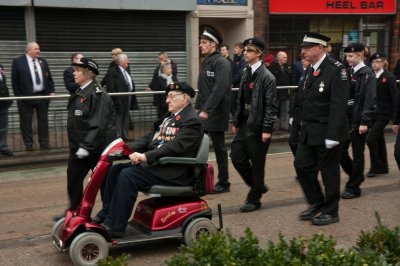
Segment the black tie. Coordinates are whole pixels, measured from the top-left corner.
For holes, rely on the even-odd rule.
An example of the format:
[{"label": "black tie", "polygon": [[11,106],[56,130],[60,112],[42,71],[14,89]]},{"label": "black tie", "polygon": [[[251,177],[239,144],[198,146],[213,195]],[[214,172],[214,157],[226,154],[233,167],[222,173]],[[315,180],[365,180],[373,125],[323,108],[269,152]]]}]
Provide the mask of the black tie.
[{"label": "black tie", "polygon": [[35,83],[38,85],[40,85],[41,81],[40,80],[39,74],[35,61],[35,59],[32,60],[33,62],[35,77]]}]

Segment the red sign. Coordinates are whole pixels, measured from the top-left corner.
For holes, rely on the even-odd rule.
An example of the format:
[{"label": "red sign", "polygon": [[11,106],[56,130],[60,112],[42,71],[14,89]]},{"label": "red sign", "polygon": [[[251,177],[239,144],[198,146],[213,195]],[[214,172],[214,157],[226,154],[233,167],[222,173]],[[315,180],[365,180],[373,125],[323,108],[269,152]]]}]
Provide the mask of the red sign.
[{"label": "red sign", "polygon": [[370,0],[270,0],[270,13],[273,14],[396,14],[396,0],[382,0],[378,1]]}]

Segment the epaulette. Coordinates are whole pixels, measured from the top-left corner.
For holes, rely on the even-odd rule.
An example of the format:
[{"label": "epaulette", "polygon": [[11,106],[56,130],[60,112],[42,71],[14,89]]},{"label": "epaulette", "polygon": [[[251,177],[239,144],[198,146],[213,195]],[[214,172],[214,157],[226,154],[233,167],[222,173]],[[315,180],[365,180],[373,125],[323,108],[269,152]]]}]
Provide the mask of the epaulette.
[{"label": "epaulette", "polygon": [[342,63],[328,56],[329,62],[335,66],[338,67],[342,67],[343,65]]},{"label": "epaulette", "polygon": [[96,87],[96,94],[99,94],[103,92],[99,87]]}]

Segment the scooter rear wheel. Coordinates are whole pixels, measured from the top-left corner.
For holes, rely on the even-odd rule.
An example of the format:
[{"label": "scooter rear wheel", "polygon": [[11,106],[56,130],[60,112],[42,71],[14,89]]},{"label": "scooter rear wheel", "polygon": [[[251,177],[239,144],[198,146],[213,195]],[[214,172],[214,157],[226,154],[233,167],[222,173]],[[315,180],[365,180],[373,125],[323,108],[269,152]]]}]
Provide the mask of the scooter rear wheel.
[{"label": "scooter rear wheel", "polygon": [[84,232],[86,233],[79,234],[72,242],[70,246],[69,254],[72,261],[74,265],[86,266],[97,265],[100,260],[108,258],[109,247],[107,241],[102,236],[97,233],[89,232]]},{"label": "scooter rear wheel", "polygon": [[183,239],[185,244],[190,247],[193,245],[194,241],[198,239],[202,233],[209,234],[209,235],[214,234],[218,231],[217,230],[216,226],[212,223],[210,219],[206,218],[202,217],[204,218],[199,218],[195,219],[189,223],[186,227],[184,232]]},{"label": "scooter rear wheel", "polygon": [[61,218],[63,219],[58,220],[54,225],[51,232],[52,242],[55,247],[58,251],[62,251],[62,248],[60,244],[61,234],[63,227],[65,219],[66,218]]}]

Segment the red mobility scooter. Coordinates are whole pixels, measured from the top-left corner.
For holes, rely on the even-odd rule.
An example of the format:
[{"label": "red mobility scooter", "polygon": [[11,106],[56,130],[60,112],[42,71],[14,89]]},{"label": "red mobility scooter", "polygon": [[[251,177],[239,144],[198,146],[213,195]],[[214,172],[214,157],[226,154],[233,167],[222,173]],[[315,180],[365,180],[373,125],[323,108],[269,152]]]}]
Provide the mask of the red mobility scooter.
[{"label": "red mobility scooter", "polygon": [[212,190],[214,174],[212,165],[207,164],[209,148],[209,137],[205,134],[196,157],[197,158],[165,157],[159,160],[159,164],[193,165],[194,183],[190,186],[162,186],[156,185],[144,192],[153,197],[140,201],[137,205],[132,219],[129,223],[124,238],[112,238],[108,232],[100,224],[92,223],[91,214],[97,194],[113,161],[118,159],[127,158],[133,151],[120,139],[113,141],[103,152],[98,163],[93,172],[90,180],[86,187],[79,209],[67,211],[66,217],[55,223],[52,230],[52,241],[57,250],[63,252],[69,251],[70,258],[75,265],[96,265],[101,259],[105,259],[108,255],[110,246],[148,242],[163,239],[178,238],[183,240],[185,244],[190,246],[201,233],[214,233],[222,228],[222,222],[221,207],[218,205],[219,229],[211,222],[212,212],[205,200],[200,198]]}]

